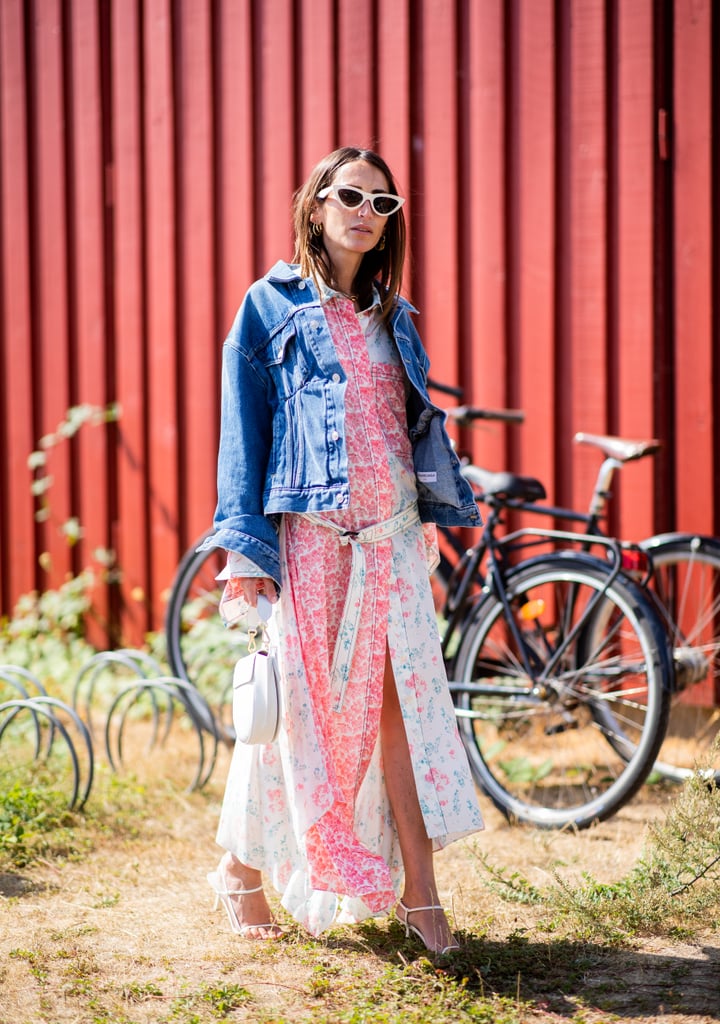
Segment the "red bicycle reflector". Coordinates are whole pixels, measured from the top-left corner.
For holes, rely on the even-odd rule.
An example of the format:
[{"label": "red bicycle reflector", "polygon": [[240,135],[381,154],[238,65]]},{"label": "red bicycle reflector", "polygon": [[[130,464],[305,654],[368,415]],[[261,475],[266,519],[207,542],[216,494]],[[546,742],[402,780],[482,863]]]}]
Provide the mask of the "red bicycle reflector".
[{"label": "red bicycle reflector", "polygon": [[542,599],[532,599],[523,604],[520,609],[519,615],[522,620],[529,621],[538,619],[543,613],[545,609],[545,601]]},{"label": "red bicycle reflector", "polygon": [[649,560],[645,552],[639,549],[623,549],[621,559],[622,569],[626,572],[636,574],[642,576],[647,574],[649,569]]}]

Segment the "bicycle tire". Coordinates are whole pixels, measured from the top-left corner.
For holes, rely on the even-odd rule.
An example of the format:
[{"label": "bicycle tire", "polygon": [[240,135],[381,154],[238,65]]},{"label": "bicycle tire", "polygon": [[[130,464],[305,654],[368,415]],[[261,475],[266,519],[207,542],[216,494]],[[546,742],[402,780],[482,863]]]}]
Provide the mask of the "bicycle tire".
[{"label": "bicycle tire", "polygon": [[[617,812],[638,791],[652,769],[664,734],[669,709],[672,668],[666,634],[646,594],[622,574],[609,583],[607,566],[592,557],[567,552],[533,558],[509,571],[504,582],[514,620],[521,628],[521,647],[513,633],[500,598],[490,586],[475,604],[465,622],[452,673],[458,723],[476,782],[510,820],[545,828],[586,827]],[[542,686],[534,692],[523,665],[523,650],[528,653]],[[547,673],[565,636],[574,636],[557,668]]]},{"label": "bicycle tire", "polygon": [[661,613],[671,640],[676,681],[665,738],[654,769],[670,781],[683,782],[698,770],[720,786],[720,752],[718,748],[720,728],[720,577],[720,541],[716,538],[693,534],[671,533],[650,538],[641,545],[652,555],[653,575],[649,585],[657,596]]},{"label": "bicycle tire", "polygon": [[219,548],[197,551],[197,547],[214,531],[209,530],[186,552],[179,564],[171,588],[165,619],[165,630],[168,662],[173,675],[190,683],[200,692],[214,711],[218,722],[231,731],[229,708],[233,667],[246,650],[247,636],[243,630],[225,628],[219,612],[219,602],[223,586],[215,578],[225,564],[226,552]]}]

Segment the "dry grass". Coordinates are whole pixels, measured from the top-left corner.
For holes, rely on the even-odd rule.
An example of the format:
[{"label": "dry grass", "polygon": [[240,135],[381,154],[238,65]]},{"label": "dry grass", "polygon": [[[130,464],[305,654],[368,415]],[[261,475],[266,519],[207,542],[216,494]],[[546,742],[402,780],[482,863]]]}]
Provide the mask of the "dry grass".
[{"label": "dry grass", "polygon": [[481,1021],[504,1022],[646,1020],[702,1024],[720,1017],[717,977],[720,943],[709,927],[680,942],[650,938],[624,949],[573,939],[547,905],[510,900],[480,862],[479,852],[503,872],[519,871],[530,886],[545,890],[558,872],[570,882],[579,882],[585,872],[604,883],[624,877],[642,851],[648,821],[661,819],[672,796],[651,787],[612,820],[583,833],[549,833],[511,827],[485,802],[487,830],[476,838],[457,843],[436,857],[443,898],[454,913],[465,948],[440,974],[390,919],[332,931],[316,942],[291,924],[283,941],[256,945],[231,934],[223,914],[211,914],[211,892],[204,878],[219,856],[213,837],[229,754],[222,748],[212,780],[203,793],[183,793],[170,780],[191,771],[195,755],[192,737],[172,736],[167,750],[148,753],[129,741],[126,753],[147,790],[132,778],[113,790],[103,769],[90,804],[86,832],[93,849],[79,857],[44,859],[22,869],[0,864],[0,1017],[0,1024],[170,1024],[200,1024],[221,1019],[236,1021],[398,1022]]}]

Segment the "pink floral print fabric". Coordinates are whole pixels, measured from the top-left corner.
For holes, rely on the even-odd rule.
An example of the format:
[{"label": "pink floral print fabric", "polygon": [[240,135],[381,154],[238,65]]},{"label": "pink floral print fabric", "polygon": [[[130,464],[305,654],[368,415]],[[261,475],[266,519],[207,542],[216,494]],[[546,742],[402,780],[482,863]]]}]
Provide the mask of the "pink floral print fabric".
[{"label": "pink floral print fabric", "polygon": [[[218,832],[218,842],[245,863],[268,872],[288,911],[314,935],[336,921],[355,921],[386,912],[395,904],[402,882],[402,857],[383,779],[379,732],[385,657],[389,650],[404,720],[420,804],[428,832],[436,847],[484,827],[447,686],[428,574],[434,554],[434,528],[416,524],[384,540],[363,546],[364,562],[355,641],[347,679],[332,678],[331,668],[348,590],[353,550],[334,530],[289,513],[284,518],[281,531],[282,596],[272,620],[280,639],[283,682],[283,727],[275,744],[263,747],[235,746]],[[386,520],[416,501],[411,451],[405,419],[405,377],[392,343],[376,317],[366,335],[351,303],[337,297],[323,307],[347,378],[345,439],[350,469],[350,508],[327,516],[344,529],[352,532]]]}]

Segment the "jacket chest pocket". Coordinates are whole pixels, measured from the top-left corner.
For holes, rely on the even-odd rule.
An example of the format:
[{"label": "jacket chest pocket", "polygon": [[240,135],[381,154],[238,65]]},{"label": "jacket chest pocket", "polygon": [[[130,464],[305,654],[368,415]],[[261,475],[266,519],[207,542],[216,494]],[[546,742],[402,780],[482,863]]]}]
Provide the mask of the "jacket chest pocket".
[{"label": "jacket chest pocket", "polygon": [[291,322],[271,337],[262,355],[263,361],[271,375],[280,401],[286,400],[307,384],[311,376],[311,365],[301,338]]}]

